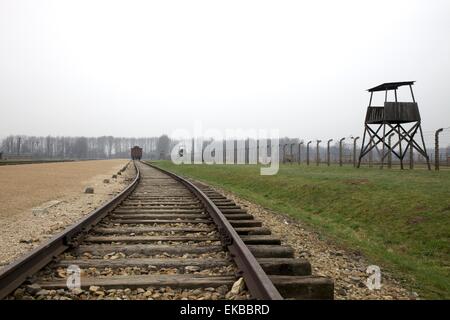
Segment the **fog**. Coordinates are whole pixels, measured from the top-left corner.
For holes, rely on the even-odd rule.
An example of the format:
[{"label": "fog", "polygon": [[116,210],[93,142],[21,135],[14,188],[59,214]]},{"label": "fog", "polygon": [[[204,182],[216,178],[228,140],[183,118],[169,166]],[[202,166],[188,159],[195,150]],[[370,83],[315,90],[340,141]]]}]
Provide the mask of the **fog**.
[{"label": "fog", "polygon": [[191,130],[197,120],[203,127],[223,130],[230,128],[279,129],[282,136],[313,138],[329,138],[361,133],[369,95],[365,90],[384,82],[416,80],[415,93],[421,111],[424,131],[450,126],[450,2],[445,0],[421,1],[171,1],[20,1],[0,0],[0,138],[10,134],[84,136],[156,136],[179,129]]}]

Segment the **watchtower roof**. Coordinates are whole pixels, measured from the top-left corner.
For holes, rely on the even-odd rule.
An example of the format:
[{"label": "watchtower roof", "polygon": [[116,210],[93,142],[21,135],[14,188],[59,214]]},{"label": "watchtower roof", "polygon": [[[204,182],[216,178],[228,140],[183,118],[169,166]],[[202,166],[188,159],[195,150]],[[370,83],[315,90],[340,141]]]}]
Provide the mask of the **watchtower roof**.
[{"label": "watchtower roof", "polygon": [[397,87],[408,85],[412,85],[416,82],[414,81],[407,81],[403,82],[394,82],[384,83],[382,84],[367,90],[367,91],[371,92],[382,91],[391,90],[395,90],[399,88]]}]

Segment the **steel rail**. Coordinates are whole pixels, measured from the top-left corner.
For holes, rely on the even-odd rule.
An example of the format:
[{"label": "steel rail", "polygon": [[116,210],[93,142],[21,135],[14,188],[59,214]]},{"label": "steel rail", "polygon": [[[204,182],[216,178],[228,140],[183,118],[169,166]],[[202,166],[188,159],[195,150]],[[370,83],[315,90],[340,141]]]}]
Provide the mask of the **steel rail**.
[{"label": "steel rail", "polygon": [[0,270],[0,299],[4,298],[22,284],[27,278],[31,276],[53,260],[57,256],[72,246],[76,245],[80,238],[96,224],[115,208],[127,197],[133,192],[140,180],[140,173],[139,169],[133,161],[136,172],[136,176],[131,184],[110,201],[90,213],[78,222],[62,231],[27,254]]},{"label": "steel rail", "polygon": [[251,294],[255,299],[272,300],[282,300],[283,298],[256,259],[218,207],[211,201],[207,195],[196,186],[189,181],[171,172],[149,163],[141,162],[170,176],[181,183],[197,196],[204,205],[206,209],[211,216],[218,228],[219,233],[221,237],[222,244],[227,247],[232,257],[239,269]]}]

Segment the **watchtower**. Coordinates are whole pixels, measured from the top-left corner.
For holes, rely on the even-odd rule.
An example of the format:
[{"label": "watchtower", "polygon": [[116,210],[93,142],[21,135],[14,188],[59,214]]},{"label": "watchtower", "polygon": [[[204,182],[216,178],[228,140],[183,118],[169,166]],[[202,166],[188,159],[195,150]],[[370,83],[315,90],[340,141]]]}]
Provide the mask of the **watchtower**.
[{"label": "watchtower", "polygon": [[[430,165],[429,158],[427,154],[421,126],[421,118],[417,103],[415,99],[412,87],[415,81],[409,81],[405,82],[400,82],[384,83],[368,90],[370,93],[370,99],[366,114],[364,134],[358,164],[359,168],[362,158],[375,148],[381,156],[381,167],[383,167],[386,156],[392,153],[400,160],[401,167],[403,170],[403,160],[410,147],[418,151],[427,161],[428,168],[430,171]],[[399,102],[397,98],[397,92],[398,88],[404,86],[409,86],[412,102]],[[372,106],[372,100],[374,92],[385,92],[384,106]],[[398,135],[397,141],[390,144],[386,138],[393,134]],[[395,101],[388,101],[388,91],[394,91]],[[421,143],[415,140],[416,132],[420,132]],[[379,144],[383,147],[380,153]]]}]

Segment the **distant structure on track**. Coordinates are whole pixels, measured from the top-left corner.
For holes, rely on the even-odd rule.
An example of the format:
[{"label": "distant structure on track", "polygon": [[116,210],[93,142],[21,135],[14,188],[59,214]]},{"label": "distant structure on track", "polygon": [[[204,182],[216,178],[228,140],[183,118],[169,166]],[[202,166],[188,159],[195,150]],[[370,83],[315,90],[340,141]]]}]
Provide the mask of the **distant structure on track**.
[{"label": "distant structure on track", "polygon": [[[364,134],[358,164],[359,168],[362,158],[375,148],[381,156],[381,167],[383,167],[385,158],[390,154],[394,154],[400,161],[401,168],[403,169],[403,160],[408,151],[412,152],[411,148],[416,150],[427,160],[428,170],[430,166],[429,158],[427,154],[421,126],[421,118],[417,103],[415,99],[412,87],[415,81],[408,81],[406,82],[398,82],[384,83],[368,90],[370,93],[370,99],[366,114]],[[412,102],[399,102],[397,98],[397,89],[402,86],[409,86],[412,99]],[[372,106],[373,92],[385,92],[384,106]],[[394,91],[395,101],[388,101],[388,91]],[[397,135],[396,141],[391,144],[388,137]],[[421,143],[415,140],[415,135],[420,132]],[[379,146],[379,145],[381,145],[381,152]]]},{"label": "distant structure on track", "polygon": [[139,146],[135,146],[131,148],[131,159],[134,160],[141,160],[142,156],[142,148],[139,147]]}]

